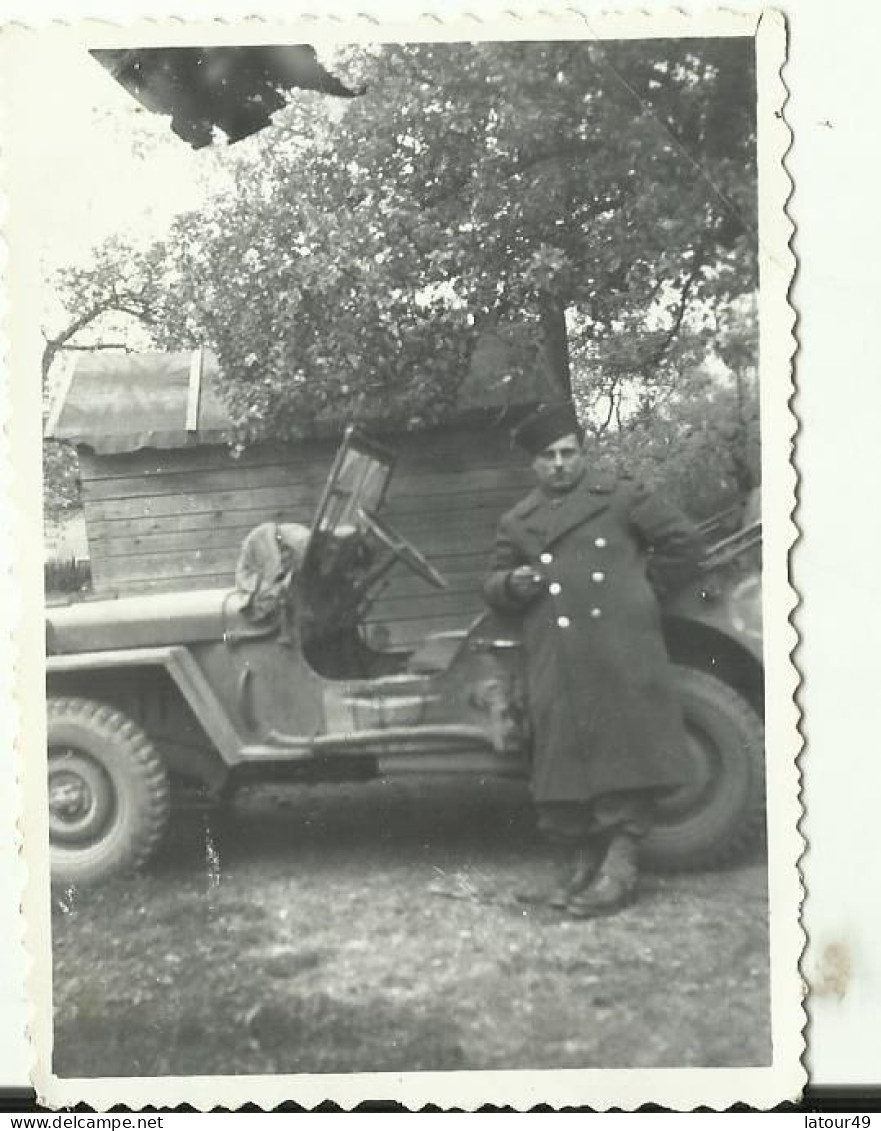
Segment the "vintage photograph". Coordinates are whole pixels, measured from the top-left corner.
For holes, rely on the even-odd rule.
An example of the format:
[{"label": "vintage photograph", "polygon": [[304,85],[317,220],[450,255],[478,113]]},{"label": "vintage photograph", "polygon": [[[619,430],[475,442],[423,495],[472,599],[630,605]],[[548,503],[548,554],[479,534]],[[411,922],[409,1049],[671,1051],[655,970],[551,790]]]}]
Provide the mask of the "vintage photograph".
[{"label": "vintage photograph", "polygon": [[[25,381],[42,389],[42,504],[45,658],[43,818],[48,874],[41,878],[51,949],[51,1018],[44,1070],[54,1080],[562,1070],[763,1070],[799,1080],[798,946],[772,934],[769,894],[796,891],[796,775],[786,571],[792,482],[767,483],[768,467],[789,469],[789,349],[766,349],[765,292],[788,283],[782,199],[762,198],[762,102],[758,17],[721,33],[529,36],[524,34],[296,41],[256,36],[133,38],[132,32],[45,35],[38,50],[54,81],[29,103],[35,142],[9,214],[37,284],[27,298],[41,338]],[[780,908],[780,932],[797,931],[795,903]],[[762,258],[782,248],[776,275]]]}]

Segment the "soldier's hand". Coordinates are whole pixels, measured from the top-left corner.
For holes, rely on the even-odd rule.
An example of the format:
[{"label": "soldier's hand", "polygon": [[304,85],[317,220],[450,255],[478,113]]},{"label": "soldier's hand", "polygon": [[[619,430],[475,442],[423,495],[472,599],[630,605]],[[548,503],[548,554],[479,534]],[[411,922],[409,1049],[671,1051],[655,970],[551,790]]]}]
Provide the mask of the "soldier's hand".
[{"label": "soldier's hand", "polygon": [[535,596],[546,587],[546,580],[541,572],[528,565],[523,565],[512,570],[508,578],[508,586],[513,596],[522,599],[527,599]]}]

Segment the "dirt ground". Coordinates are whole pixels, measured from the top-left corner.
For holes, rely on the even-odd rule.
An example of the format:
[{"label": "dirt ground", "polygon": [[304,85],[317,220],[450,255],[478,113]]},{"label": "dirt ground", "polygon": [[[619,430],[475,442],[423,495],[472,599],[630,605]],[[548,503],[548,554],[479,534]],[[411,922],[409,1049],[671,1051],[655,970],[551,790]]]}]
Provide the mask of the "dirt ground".
[{"label": "dirt ground", "polygon": [[93,889],[58,893],[54,907],[55,1071],[62,1076],[268,1073],[577,1067],[745,1066],[770,1062],[765,867],[757,860],[726,872],[674,877],[648,876],[640,903],[611,919],[577,923],[547,909],[528,909],[514,900],[514,890],[540,879],[550,867],[521,786],[493,781],[413,781],[249,791],[223,820],[200,812],[179,817],[159,859],[148,873]]}]

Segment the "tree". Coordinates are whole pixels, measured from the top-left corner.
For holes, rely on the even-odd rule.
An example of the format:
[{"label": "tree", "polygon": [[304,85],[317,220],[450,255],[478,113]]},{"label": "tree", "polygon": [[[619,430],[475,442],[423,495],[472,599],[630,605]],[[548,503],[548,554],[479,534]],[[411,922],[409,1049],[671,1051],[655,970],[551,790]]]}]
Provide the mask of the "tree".
[{"label": "tree", "polygon": [[116,236],[99,246],[88,264],[69,267],[58,272],[53,282],[58,308],[53,314],[53,328],[43,330],[42,376],[46,383],[55,358],[64,351],[135,348],[153,341],[149,329],[161,321],[168,291],[161,273],[167,252],[163,244],[156,244],[144,251]]},{"label": "tree", "polygon": [[71,445],[47,439],[43,445],[43,508],[44,518],[50,522],[56,522],[76,512],[80,506],[80,484],[78,463],[76,453]]},{"label": "tree", "polygon": [[[760,482],[760,438],[755,305],[752,296],[731,304],[722,316],[708,309],[684,319],[673,351],[647,375],[629,369],[616,354],[610,360],[593,358],[585,370],[579,354],[574,394],[593,446],[615,465],[657,486],[697,517],[708,517],[739,502]],[[639,353],[639,343],[631,351]]]},{"label": "tree", "polygon": [[377,416],[405,427],[450,413],[481,329],[509,320],[530,330],[523,366],[544,365],[561,396],[583,395],[584,386],[643,385],[645,406],[657,403],[657,391],[707,347],[713,331],[700,318],[727,307],[755,287],[755,179],[752,41],[751,40],[388,45],[344,51],[333,67],[349,85],[368,92],[341,109],[308,94],[293,101],[271,129],[221,154],[233,189],[215,196],[201,212],[184,215],[141,265],[144,287],[134,287],[154,340],[166,346],[208,343],[219,353],[228,403],[242,440],[297,434],[325,415]]}]

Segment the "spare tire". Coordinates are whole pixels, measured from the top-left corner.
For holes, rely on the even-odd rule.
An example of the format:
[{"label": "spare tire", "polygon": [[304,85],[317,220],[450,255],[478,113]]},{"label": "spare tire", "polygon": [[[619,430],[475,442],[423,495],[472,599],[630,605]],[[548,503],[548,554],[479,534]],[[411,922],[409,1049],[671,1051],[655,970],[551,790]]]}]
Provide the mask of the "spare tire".
[{"label": "spare tire", "polygon": [[677,665],[685,723],[693,769],[692,781],[657,803],[653,827],[644,844],[645,863],[660,870],[690,870],[716,867],[734,862],[763,843],[765,828],[764,730],[760,718],[743,697],[717,677],[705,671]]},{"label": "spare tire", "polygon": [[47,707],[48,795],[51,876],[54,883],[68,885],[94,883],[144,865],[159,844],[168,820],[170,804],[169,781],[165,766],[145,732],[123,713],[105,704],[73,697],[49,699]]}]

